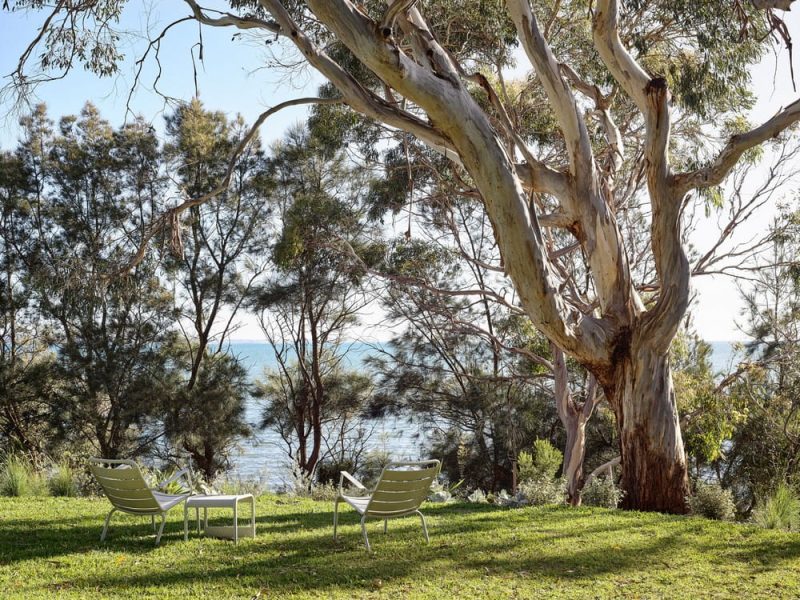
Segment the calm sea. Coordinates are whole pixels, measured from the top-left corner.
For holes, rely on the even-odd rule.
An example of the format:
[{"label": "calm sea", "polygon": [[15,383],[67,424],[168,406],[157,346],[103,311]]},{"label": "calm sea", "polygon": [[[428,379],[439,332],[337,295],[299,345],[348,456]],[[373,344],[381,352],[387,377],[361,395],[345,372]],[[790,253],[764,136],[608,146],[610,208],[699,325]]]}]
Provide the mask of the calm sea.
[{"label": "calm sea", "polygon": [[[262,404],[254,399],[247,407],[247,420],[255,426],[256,436],[242,443],[235,459],[231,477],[258,481],[271,489],[278,489],[288,483],[290,462],[287,455],[285,445],[276,432],[268,430],[259,430],[257,426],[261,419]],[[370,422],[366,429],[371,432],[366,442],[366,449],[388,451],[394,459],[420,459],[423,455],[426,439],[424,431],[418,423],[402,418],[388,417]],[[233,342],[230,351],[241,359],[253,380],[263,378],[265,370],[275,369],[276,362],[270,346],[262,342]],[[736,359],[735,347],[731,342],[710,342],[713,350],[712,364],[716,372],[728,372]],[[345,367],[358,368],[366,356],[380,351],[377,347],[355,342],[348,350]]]},{"label": "calm sea", "polygon": [[[290,465],[285,444],[278,434],[270,430],[259,430],[257,426],[261,419],[263,404],[257,400],[252,400],[247,407],[247,419],[254,427],[256,435],[241,444],[231,477],[258,481],[273,490],[285,486],[289,481]],[[370,421],[364,427],[367,437],[364,450],[386,451],[396,460],[414,460],[422,458],[426,439],[420,425],[409,419],[393,417]],[[277,364],[271,348],[264,342],[232,342],[230,351],[239,358],[247,368],[252,380],[262,379],[265,372],[276,368]],[[379,352],[378,348],[364,343],[352,343],[347,351],[343,367],[356,369],[360,367],[365,357]]]}]

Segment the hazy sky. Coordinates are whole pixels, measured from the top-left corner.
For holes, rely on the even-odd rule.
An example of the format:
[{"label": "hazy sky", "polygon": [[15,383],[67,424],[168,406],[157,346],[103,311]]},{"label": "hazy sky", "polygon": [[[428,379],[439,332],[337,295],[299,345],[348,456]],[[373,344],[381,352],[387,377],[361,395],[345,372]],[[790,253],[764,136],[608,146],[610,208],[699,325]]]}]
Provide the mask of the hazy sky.
[{"label": "hazy sky", "polygon": [[[263,68],[267,54],[263,41],[242,37],[232,41],[235,30],[203,28],[203,64],[197,60],[198,28],[196,22],[178,25],[166,38],[161,47],[162,74],[158,86],[161,93],[183,99],[190,98],[194,91],[193,54],[201,100],[208,108],[242,114],[249,123],[267,108],[287,99],[314,94],[320,79],[307,68],[295,68],[290,79],[285,72]],[[146,44],[139,32],[149,30],[156,35],[169,21],[188,14],[182,2],[156,3],[147,11],[127,9],[120,27],[133,34],[124,49],[126,61],[117,77],[101,80],[89,73],[77,69],[63,80],[50,82],[38,89],[38,99],[47,103],[52,117],[78,113],[87,100],[94,102],[106,119],[118,126],[129,115],[126,110],[127,96],[135,74],[135,61]],[[696,277],[692,284],[698,296],[692,310],[697,331],[707,340],[730,340],[744,338],[736,325],[741,307],[735,282],[726,277]],[[755,88],[759,93],[759,102],[751,117],[754,122],[761,122],[797,98],[788,75],[788,53],[784,50],[776,56],[770,55],[753,72]],[[0,74],[10,74],[27,44],[34,38],[41,16],[0,11]],[[152,56],[142,72],[138,90],[129,105],[158,129],[163,130],[164,99],[151,88],[158,69]],[[262,139],[268,142],[277,138],[291,124],[303,119],[306,109],[299,107],[281,112],[265,124],[261,131]],[[15,146],[18,133],[16,122],[18,114],[8,114],[8,107],[4,105],[0,122],[0,147],[7,149]],[[716,237],[716,216],[701,222],[692,241],[701,251]],[[742,233],[741,239],[765,229],[774,211],[771,206]],[[257,339],[262,337],[255,322],[246,322],[236,336],[241,339]],[[800,40],[800,13],[786,13],[786,21],[795,40]],[[373,335],[388,337],[389,332],[376,331]],[[800,64],[795,51],[795,63]]]}]

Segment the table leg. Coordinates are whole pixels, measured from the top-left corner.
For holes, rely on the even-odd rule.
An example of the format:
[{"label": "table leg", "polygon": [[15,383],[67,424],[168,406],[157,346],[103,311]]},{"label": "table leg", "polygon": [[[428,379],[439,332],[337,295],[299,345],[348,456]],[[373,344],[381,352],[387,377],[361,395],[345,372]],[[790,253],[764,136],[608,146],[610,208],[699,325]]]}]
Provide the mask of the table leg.
[{"label": "table leg", "polygon": [[205,531],[208,527],[208,511],[207,507],[204,507],[203,527]]},{"label": "table leg", "polygon": [[184,503],[184,524],[183,522],[184,530],[184,541],[188,541],[188,507],[186,503]]},{"label": "table leg", "polygon": [[251,509],[251,523],[252,537],[255,538],[256,534],[255,506],[255,500],[253,495],[250,499]]},{"label": "table leg", "polygon": [[233,504],[234,514],[234,540],[235,544],[238,544],[238,499],[234,501],[234,506]]}]

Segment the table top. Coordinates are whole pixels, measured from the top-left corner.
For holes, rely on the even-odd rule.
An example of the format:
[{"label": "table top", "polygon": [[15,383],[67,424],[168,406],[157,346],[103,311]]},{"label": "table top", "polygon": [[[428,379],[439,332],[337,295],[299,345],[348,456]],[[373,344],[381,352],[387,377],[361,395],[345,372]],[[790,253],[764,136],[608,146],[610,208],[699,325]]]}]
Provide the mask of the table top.
[{"label": "table top", "polygon": [[242,494],[238,495],[194,495],[187,498],[186,503],[187,506],[204,506],[208,507],[221,506],[231,506],[235,503],[244,500],[252,500],[254,499],[252,494]]}]

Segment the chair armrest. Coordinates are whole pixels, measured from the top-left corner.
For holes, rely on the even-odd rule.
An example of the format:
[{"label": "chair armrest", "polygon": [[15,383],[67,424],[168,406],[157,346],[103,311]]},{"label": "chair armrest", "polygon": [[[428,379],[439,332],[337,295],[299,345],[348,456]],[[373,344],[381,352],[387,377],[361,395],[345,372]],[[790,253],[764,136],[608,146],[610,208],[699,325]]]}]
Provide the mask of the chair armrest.
[{"label": "chair armrest", "polygon": [[341,494],[343,490],[343,485],[345,477],[348,480],[360,490],[366,490],[365,486],[359,481],[352,476],[349,472],[345,471],[340,471],[339,492]]},{"label": "chair armrest", "polygon": [[169,484],[183,477],[188,485],[188,489],[192,492],[192,486],[191,473],[189,469],[185,468],[181,469],[169,478],[157,484],[157,490],[165,487]]}]

